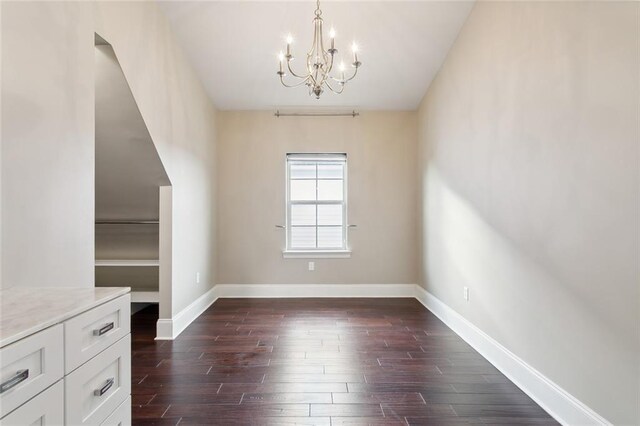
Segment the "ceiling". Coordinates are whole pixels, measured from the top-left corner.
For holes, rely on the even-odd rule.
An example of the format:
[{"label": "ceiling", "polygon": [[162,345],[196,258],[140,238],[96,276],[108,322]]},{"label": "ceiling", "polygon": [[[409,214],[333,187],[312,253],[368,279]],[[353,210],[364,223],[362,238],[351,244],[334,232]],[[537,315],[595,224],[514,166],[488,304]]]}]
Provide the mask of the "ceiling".
[{"label": "ceiling", "polygon": [[320,100],[310,97],[305,87],[288,89],[281,86],[276,73],[278,66],[277,54],[285,47],[285,37],[289,32],[294,36],[293,55],[302,58],[310,48],[315,5],[313,1],[276,2],[272,1],[164,1],[159,3],[168,17],[175,33],[216,107],[225,110],[267,109],[293,107],[336,107],[387,110],[412,110],[417,108],[429,85],[440,67],[473,5],[473,1],[335,1],[322,3],[326,37],[331,26],[336,30],[336,49],[347,54],[344,63],[349,63],[351,42],[356,41],[360,47],[359,59],[364,63],[356,79],[350,82],[341,96],[325,91]]}]

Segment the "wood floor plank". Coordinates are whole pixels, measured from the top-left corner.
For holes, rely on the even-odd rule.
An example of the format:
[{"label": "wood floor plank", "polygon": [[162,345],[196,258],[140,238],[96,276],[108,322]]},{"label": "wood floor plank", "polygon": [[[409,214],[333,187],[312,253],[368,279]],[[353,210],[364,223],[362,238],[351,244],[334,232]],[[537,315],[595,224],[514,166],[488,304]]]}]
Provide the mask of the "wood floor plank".
[{"label": "wood floor plank", "polygon": [[333,394],[333,403],[340,404],[353,404],[372,403],[376,404],[385,403],[408,404],[426,404],[420,393],[414,392],[407,393],[403,392],[391,392],[377,393],[337,393]]},{"label": "wood floor plank", "polygon": [[429,391],[447,393],[457,393],[452,384],[446,383],[406,383],[348,383],[347,385],[349,392],[418,392],[425,392]]},{"label": "wood floor plank", "polygon": [[263,417],[257,418],[217,417],[213,420],[208,418],[186,417],[182,417],[179,425],[200,426],[209,426],[213,424],[217,424],[227,426],[290,426],[332,426],[330,417]]},{"label": "wood floor plank", "polygon": [[282,393],[245,393],[242,398],[241,404],[261,404],[284,403],[304,403],[308,404],[313,403],[319,403],[332,404],[332,398],[331,393],[311,393],[289,392],[284,392]]},{"label": "wood floor plank", "polygon": [[266,417],[305,417],[309,416],[309,404],[275,404],[235,405],[187,404],[171,404],[163,417],[199,417],[211,419],[229,417],[255,418]]},{"label": "wood floor plank", "polygon": [[470,393],[465,394],[453,393],[422,392],[422,396],[427,403],[461,404],[484,405],[493,405],[497,404],[504,405],[530,405],[535,403],[525,393],[495,393],[497,394],[487,393],[476,394]]},{"label": "wood floor plank", "polygon": [[158,306],[146,308],[132,316],[132,412],[135,425],[362,425],[436,425],[440,426],[497,425],[557,425],[555,421],[494,367],[414,299],[219,299],[173,341],[154,341]]},{"label": "wood floor plank", "polygon": [[393,419],[386,417],[331,417],[331,425],[334,426],[406,426],[406,423],[404,419]]},{"label": "wood floor plank", "polygon": [[392,417],[426,417],[428,416],[435,417],[458,416],[450,404],[422,404],[381,404],[381,408],[383,409],[385,416]]},{"label": "wood floor plank", "polygon": [[383,417],[384,415],[380,404],[311,404],[311,416],[349,417]]},{"label": "wood floor plank", "polygon": [[549,415],[541,408],[533,404],[516,405],[478,404],[452,404],[453,409],[458,416],[465,417],[483,417],[492,418],[499,417],[522,418],[545,418]]},{"label": "wood floor plank", "polygon": [[347,383],[271,383],[251,384],[225,383],[219,388],[219,393],[283,393],[287,392],[308,393],[325,393],[348,392]]},{"label": "wood floor plank", "polygon": [[504,417],[488,418],[484,417],[486,418],[481,418],[483,425],[500,426],[507,426],[505,425],[514,426],[550,426],[559,424],[555,420],[548,418],[522,418]]},{"label": "wood floor plank", "polygon": [[267,373],[264,379],[264,383],[306,383],[310,382],[315,383],[331,382],[329,383],[344,382],[364,382],[364,376],[361,374],[291,374],[287,373],[281,374],[277,374]]},{"label": "wood floor plank", "polygon": [[164,404],[168,405],[177,404],[199,404],[218,405],[239,404],[243,398],[243,394],[229,394],[193,393],[162,393],[157,395],[151,400],[151,404]]},{"label": "wood floor plank", "polygon": [[482,425],[481,419],[474,419],[454,417],[442,417],[432,416],[430,417],[405,417],[406,421],[405,425],[412,426],[459,426]]}]

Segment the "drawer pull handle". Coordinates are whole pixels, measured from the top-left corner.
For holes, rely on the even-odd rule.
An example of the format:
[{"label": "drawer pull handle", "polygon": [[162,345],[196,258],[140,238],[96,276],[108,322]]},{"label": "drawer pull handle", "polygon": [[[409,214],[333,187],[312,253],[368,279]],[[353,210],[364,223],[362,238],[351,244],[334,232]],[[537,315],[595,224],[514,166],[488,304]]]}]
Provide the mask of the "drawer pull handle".
[{"label": "drawer pull handle", "polygon": [[94,395],[99,397],[104,395],[113,385],[115,381],[115,378],[111,378],[109,379],[108,379],[103,387],[99,389],[94,390]]},{"label": "drawer pull handle", "polygon": [[94,330],[93,333],[94,336],[101,336],[103,335],[114,328],[114,322],[111,322],[107,324],[99,329]]},{"label": "drawer pull handle", "polygon": [[0,385],[0,394],[14,387],[25,380],[29,377],[29,369],[25,369],[21,370],[18,370],[15,375]]}]

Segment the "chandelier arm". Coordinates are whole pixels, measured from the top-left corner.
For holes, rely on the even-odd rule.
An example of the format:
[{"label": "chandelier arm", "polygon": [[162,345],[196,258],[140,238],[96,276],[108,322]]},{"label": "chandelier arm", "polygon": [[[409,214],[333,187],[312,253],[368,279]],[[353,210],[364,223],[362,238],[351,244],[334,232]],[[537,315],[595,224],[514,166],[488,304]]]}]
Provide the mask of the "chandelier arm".
[{"label": "chandelier arm", "polygon": [[321,69],[319,66],[315,71],[313,75],[313,80],[317,85],[322,86],[322,85],[324,82],[324,76],[322,72],[321,74]]},{"label": "chandelier arm", "polygon": [[329,74],[330,73],[333,66],[333,55],[328,54],[328,52],[324,50],[323,44],[322,46],[322,51],[321,49],[322,58],[323,62],[321,66],[323,73],[323,79],[327,79],[326,78]]},{"label": "chandelier arm", "polygon": [[326,84],[328,82],[329,78],[329,74],[327,73],[323,73],[321,77],[321,84]]},{"label": "chandelier arm", "polygon": [[308,76],[313,80],[314,84],[317,84],[318,78],[318,73],[317,69],[315,69],[313,64],[312,63],[313,54],[313,50],[307,54],[307,68]]},{"label": "chandelier arm", "polygon": [[290,62],[291,61],[287,60],[287,68],[291,75],[295,77],[304,79],[308,78],[308,76],[304,76],[296,74],[293,70],[290,64]]},{"label": "chandelier arm", "polygon": [[286,87],[289,88],[293,88],[298,87],[306,83],[307,83],[308,77],[297,83],[293,84],[288,84],[284,82],[284,79],[282,75],[280,77],[281,84]]},{"label": "chandelier arm", "polygon": [[312,69],[311,60],[312,52],[308,52],[306,58],[306,62],[307,74],[310,75],[312,74]]},{"label": "chandelier arm", "polygon": [[323,29],[323,23],[321,18],[320,20],[319,27],[318,48],[319,52],[322,56],[325,63],[327,62],[327,56],[326,58],[327,53],[325,49],[324,50]]},{"label": "chandelier arm", "polygon": [[357,74],[358,70],[359,67],[355,67],[355,69],[353,75],[350,77],[345,79],[339,78],[337,78],[331,75],[329,76],[331,80],[332,80],[338,83],[345,84],[349,81],[353,79],[354,79]]},{"label": "chandelier arm", "polygon": [[333,67],[333,55],[328,55],[326,52],[323,52],[323,60],[325,61],[323,65],[329,64],[327,68],[322,67],[322,70],[320,82],[321,85],[325,83],[331,76],[330,74]]},{"label": "chandelier arm", "polygon": [[325,84],[333,93],[340,94],[342,93],[344,89],[344,85],[341,85],[341,88],[338,90],[334,89],[331,85],[328,80],[324,82],[326,83]]},{"label": "chandelier arm", "polygon": [[356,76],[360,67],[359,66],[354,68],[356,69],[351,77],[344,80],[344,83],[346,83],[354,79]]},{"label": "chandelier arm", "polygon": [[318,85],[318,80],[314,77],[313,73],[310,73],[307,77],[307,79],[311,80],[314,85]]},{"label": "chandelier arm", "polygon": [[328,54],[330,55],[325,55],[330,57],[330,60],[326,60],[326,63],[329,63],[328,68],[325,74],[329,76],[333,68],[334,62],[334,55],[332,54]]},{"label": "chandelier arm", "polygon": [[319,83],[317,84],[321,85],[324,83],[325,77],[323,72],[322,74],[322,68],[318,67],[315,74],[315,80]]},{"label": "chandelier arm", "polygon": [[332,58],[330,71],[331,72],[327,73],[329,79],[339,83],[343,82],[342,78],[338,78],[334,77],[331,73],[332,70],[333,72],[333,64],[334,66],[333,60],[333,56]]},{"label": "chandelier arm", "polygon": [[313,56],[313,49],[311,49],[311,50],[307,52],[307,71],[310,75],[313,67],[313,64],[311,63],[311,59]]},{"label": "chandelier arm", "polygon": [[317,50],[317,48],[318,30],[319,22],[321,27],[322,18],[320,18],[318,14],[314,19],[313,21],[314,29],[313,39],[312,44],[310,49],[307,53],[307,56],[308,60],[315,55],[312,54]]}]

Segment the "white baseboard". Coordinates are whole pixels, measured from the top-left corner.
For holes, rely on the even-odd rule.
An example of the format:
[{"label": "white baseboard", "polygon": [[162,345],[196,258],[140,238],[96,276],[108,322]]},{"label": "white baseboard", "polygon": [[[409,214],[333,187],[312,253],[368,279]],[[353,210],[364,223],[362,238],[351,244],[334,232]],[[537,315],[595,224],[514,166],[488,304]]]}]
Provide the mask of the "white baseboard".
[{"label": "white baseboard", "polygon": [[171,319],[159,319],[157,322],[156,340],[173,340],[190,324],[197,318],[218,299],[217,285],[216,285],[185,308]]},{"label": "white baseboard", "polygon": [[173,320],[169,319],[158,319],[156,326],[156,335],[155,340],[172,340],[178,336],[173,334]]},{"label": "white baseboard", "polygon": [[320,298],[324,297],[331,298],[370,297],[378,298],[383,297],[395,298],[402,297],[415,298],[415,284],[219,284],[214,287],[218,292],[218,296],[222,298]]},{"label": "white baseboard", "polygon": [[612,425],[610,423],[541,373],[514,354],[455,311],[420,286],[415,286],[415,297],[420,302],[513,382],[560,423],[564,425]]}]

